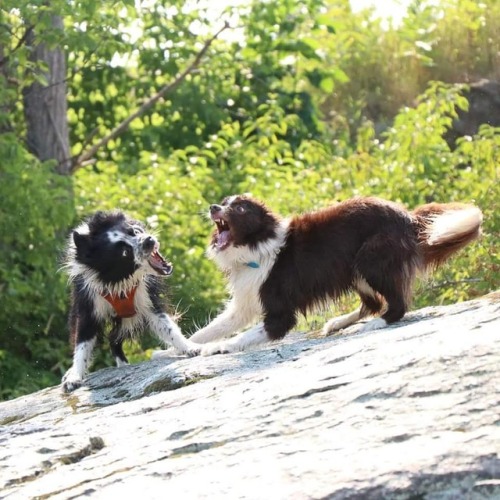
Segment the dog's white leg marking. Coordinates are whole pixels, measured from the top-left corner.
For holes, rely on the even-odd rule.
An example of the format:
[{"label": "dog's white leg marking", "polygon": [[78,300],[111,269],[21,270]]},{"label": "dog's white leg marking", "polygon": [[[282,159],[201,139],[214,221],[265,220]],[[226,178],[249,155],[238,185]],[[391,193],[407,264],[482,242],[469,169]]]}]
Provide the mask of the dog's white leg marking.
[{"label": "dog's white leg marking", "polygon": [[202,344],[226,337],[243,328],[251,322],[256,316],[252,307],[241,307],[233,298],[228,304],[225,310],[206,326],[198,331],[190,337],[191,341]]},{"label": "dog's white leg marking", "polygon": [[[347,327],[359,320],[371,314],[365,307],[360,307],[352,312],[330,320],[325,324],[322,330],[322,335],[327,336],[332,334],[337,331]],[[358,277],[354,284],[356,289],[362,297],[364,295],[373,297],[374,300],[381,300],[377,293],[367,282],[363,277]],[[378,326],[372,329],[381,328],[386,325]],[[374,326],[379,323],[374,323],[373,326]]]},{"label": "dog's white leg marking", "polygon": [[116,366],[118,367],[125,366],[129,365],[129,363],[125,361],[124,361],[118,357],[115,357]]},{"label": "dog's white leg marking", "polygon": [[375,330],[384,328],[387,326],[387,322],[382,318],[376,318],[366,323],[360,330],[362,332],[367,332]]},{"label": "dog's white leg marking", "polygon": [[92,353],[96,342],[96,338],[79,343],[75,347],[73,358],[73,364],[65,374],[62,379],[62,387],[64,392],[70,392],[81,386],[86,375],[92,358]]},{"label": "dog's white leg marking", "polygon": [[202,346],[201,353],[203,356],[207,356],[217,354],[236,352],[246,350],[248,347],[258,345],[269,341],[269,338],[262,322],[257,325],[246,331],[241,333],[230,339],[219,342],[208,343]]},{"label": "dog's white leg marking", "polygon": [[177,324],[165,313],[159,314],[152,314],[149,319],[149,323],[153,331],[157,336],[161,340],[165,343],[172,345],[180,354],[186,354],[189,356],[197,356],[200,352],[200,346],[185,338]]},{"label": "dog's white leg marking", "polygon": [[322,333],[323,336],[327,336],[346,327],[351,325],[363,317],[365,316],[361,314],[361,307],[350,313],[334,318],[330,320],[323,326]]}]

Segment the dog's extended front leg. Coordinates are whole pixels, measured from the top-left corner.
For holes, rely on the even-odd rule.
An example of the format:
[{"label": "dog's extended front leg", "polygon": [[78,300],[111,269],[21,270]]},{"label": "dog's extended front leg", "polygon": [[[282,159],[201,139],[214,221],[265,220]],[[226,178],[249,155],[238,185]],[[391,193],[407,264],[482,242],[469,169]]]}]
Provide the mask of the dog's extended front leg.
[{"label": "dog's extended front leg", "polygon": [[96,341],[97,336],[102,332],[103,324],[95,319],[89,311],[85,314],[81,314],[77,315],[73,323],[75,330],[73,334],[75,343],[73,355],[73,364],[65,374],[62,379],[62,388],[64,392],[70,392],[81,386],[87,374],[90,363],[92,359],[92,354]]},{"label": "dog's extended front leg", "polygon": [[296,317],[294,313],[288,313],[280,307],[264,312],[264,322],[259,324],[248,330],[230,339],[223,341],[205,344],[202,349],[201,354],[205,356],[216,354],[236,352],[245,350],[249,347],[261,344],[266,342],[283,338],[289,330],[295,326],[296,322]]},{"label": "dog's extended front leg", "polygon": [[171,345],[181,354],[186,354],[189,356],[196,356],[200,354],[200,346],[192,342],[183,336],[181,331],[177,324],[170,318],[168,313],[153,313],[149,319],[150,327],[160,340]]},{"label": "dog's extended front leg", "polygon": [[199,330],[189,338],[194,342],[203,344],[214,341],[221,338],[227,337],[248,325],[256,316],[257,312],[250,308],[248,304],[240,304],[233,298],[227,305],[225,310],[221,313],[205,327]]},{"label": "dog's extended front leg", "polygon": [[222,354],[243,351],[250,347],[264,343],[270,340],[270,339],[263,323],[261,323],[241,333],[230,339],[217,342],[211,342],[203,345],[201,351],[201,355],[206,356],[217,354]]}]

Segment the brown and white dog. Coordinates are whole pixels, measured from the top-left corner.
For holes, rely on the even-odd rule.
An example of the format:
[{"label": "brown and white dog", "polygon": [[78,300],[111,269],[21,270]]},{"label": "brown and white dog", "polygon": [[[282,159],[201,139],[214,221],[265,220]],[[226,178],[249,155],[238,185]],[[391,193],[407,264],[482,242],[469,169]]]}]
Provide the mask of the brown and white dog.
[{"label": "brown and white dog", "polygon": [[[330,320],[323,327],[324,336],[333,333],[369,315],[381,313],[381,317],[366,323],[364,330],[381,328],[402,318],[410,305],[414,280],[417,275],[438,266],[454,253],[479,236],[482,216],[478,207],[462,204],[426,204],[410,212],[400,205],[377,198],[354,198],[318,211],[284,219],[274,214],[262,203],[248,196],[239,195],[225,198],[221,205],[211,204],[209,214],[216,227],[207,253],[227,275],[231,297],[224,311],[189,339],[194,342],[205,344],[200,352],[205,355],[240,351],[252,345],[283,338],[297,323],[297,315],[329,301],[334,301],[350,291],[357,291],[362,305],[352,313]],[[260,318],[262,322],[238,335],[221,341]]]}]

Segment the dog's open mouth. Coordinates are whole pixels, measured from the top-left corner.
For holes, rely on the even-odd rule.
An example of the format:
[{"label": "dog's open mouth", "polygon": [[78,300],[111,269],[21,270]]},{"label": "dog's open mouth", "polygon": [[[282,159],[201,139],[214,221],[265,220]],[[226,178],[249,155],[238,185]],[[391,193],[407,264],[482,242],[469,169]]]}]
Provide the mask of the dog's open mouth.
[{"label": "dog's open mouth", "polygon": [[226,221],[220,218],[214,218],[213,220],[217,227],[217,234],[215,239],[215,243],[218,250],[222,250],[228,247],[231,242],[231,234],[229,226]]},{"label": "dog's open mouth", "polygon": [[159,251],[157,246],[151,253],[148,259],[149,264],[158,274],[166,276],[172,274],[173,270],[173,266],[168,262],[164,258]]}]

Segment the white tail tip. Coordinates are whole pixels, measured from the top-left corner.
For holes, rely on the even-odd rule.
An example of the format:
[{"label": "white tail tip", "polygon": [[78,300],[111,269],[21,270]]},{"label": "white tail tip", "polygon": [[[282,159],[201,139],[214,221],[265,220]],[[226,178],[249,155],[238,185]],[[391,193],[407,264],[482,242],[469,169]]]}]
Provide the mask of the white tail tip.
[{"label": "white tail tip", "polygon": [[482,212],[476,207],[471,207],[458,210],[451,210],[435,216],[428,227],[428,236],[427,243],[430,245],[438,245],[451,240],[457,237],[475,230],[479,227],[482,221]]}]

